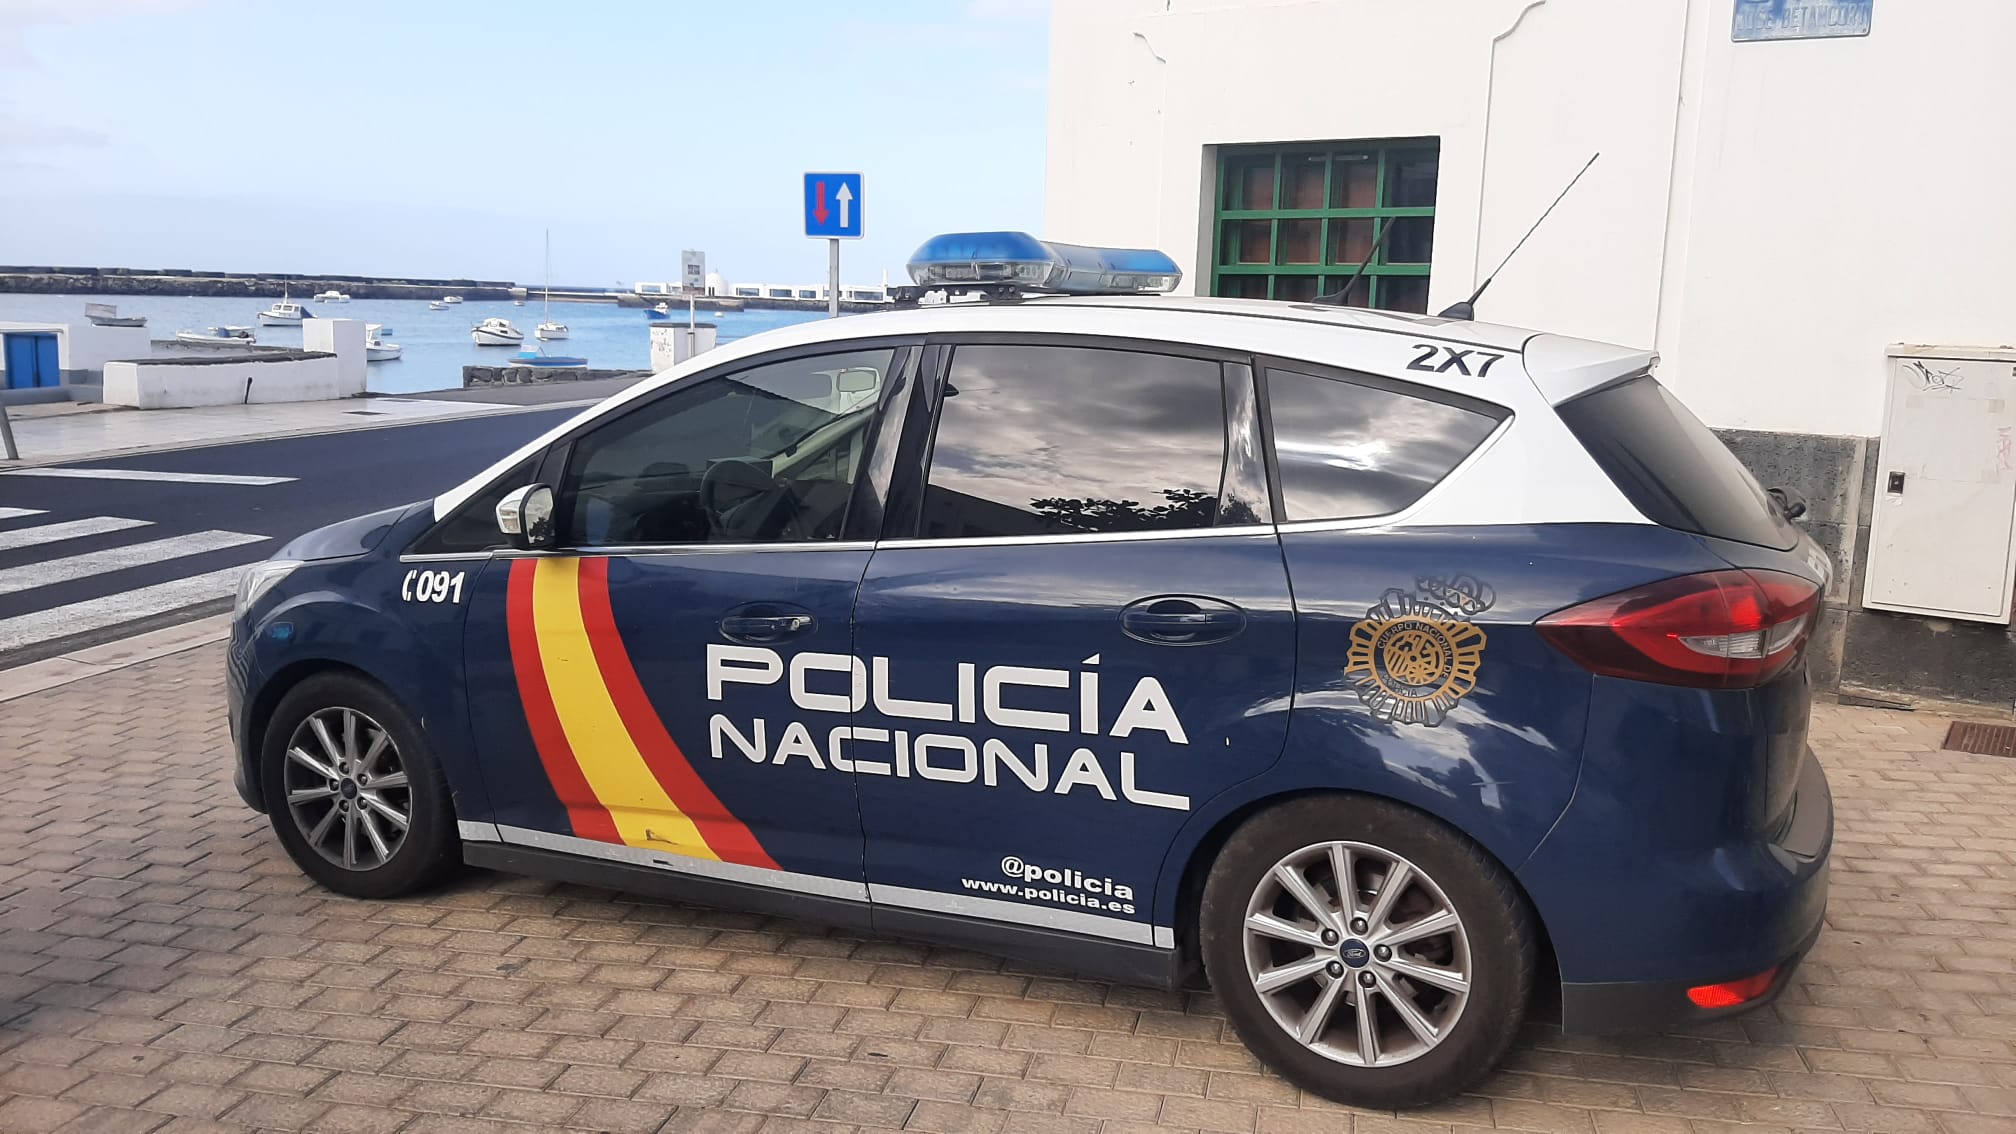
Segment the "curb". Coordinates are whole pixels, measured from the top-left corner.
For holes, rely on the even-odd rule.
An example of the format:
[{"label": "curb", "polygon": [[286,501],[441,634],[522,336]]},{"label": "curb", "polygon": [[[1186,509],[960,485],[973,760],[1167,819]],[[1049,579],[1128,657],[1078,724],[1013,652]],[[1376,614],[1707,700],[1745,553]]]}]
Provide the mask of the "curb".
[{"label": "curb", "polygon": [[11,461],[0,459],[0,473],[23,469],[44,467],[202,448],[216,447],[305,436],[314,436],[422,425],[556,409],[578,409],[597,404],[602,398],[520,405],[499,405],[466,413],[391,422],[366,421],[280,430],[221,439],[214,438],[110,449],[38,459]]},{"label": "curb", "polygon": [[232,615],[226,613],[94,646],[0,671],[0,703],[61,686],[227,639]]}]

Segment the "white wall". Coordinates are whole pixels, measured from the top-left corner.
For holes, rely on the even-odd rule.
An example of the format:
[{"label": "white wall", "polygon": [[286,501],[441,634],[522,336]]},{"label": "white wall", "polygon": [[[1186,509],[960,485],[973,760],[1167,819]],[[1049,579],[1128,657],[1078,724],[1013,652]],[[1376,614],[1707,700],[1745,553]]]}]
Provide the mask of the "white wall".
[{"label": "white wall", "polygon": [[[46,323],[0,322],[0,332],[39,332],[56,334],[58,341],[58,367],[63,372],[100,370],[112,359],[147,357],[150,352],[147,328],[101,327],[88,323]],[[4,373],[4,356],[0,356],[0,373]]]},{"label": "white wall", "polygon": [[360,395],[365,392],[367,380],[366,325],[364,321],[351,319],[309,318],[303,321],[303,349],[331,353],[337,355],[338,391],[334,396],[343,397]]},{"label": "white wall", "polygon": [[325,400],[340,397],[342,378],[339,358],[324,356],[268,361],[248,359],[225,362],[188,363],[111,361],[104,368],[103,400],[108,404],[154,409],[233,404]]},{"label": "white wall", "polygon": [[2016,340],[2016,146],[2016,71],[1998,58],[2016,38],[2016,6],[2001,0],[1878,0],[1871,38],[1732,44],[1732,0],[1438,0],[1434,5],[1363,0],[1056,0],[1053,7],[1045,234],[1064,241],[1161,247],[1180,261],[1188,289],[1208,292],[1216,145],[1435,136],[1442,141],[1430,309],[1459,300],[1495,265],[1594,150],[1603,158],[1479,305],[1484,318],[1662,350],[1665,376],[1712,425],[1865,436],[1880,430],[1885,344],[1907,340],[1998,345]]}]

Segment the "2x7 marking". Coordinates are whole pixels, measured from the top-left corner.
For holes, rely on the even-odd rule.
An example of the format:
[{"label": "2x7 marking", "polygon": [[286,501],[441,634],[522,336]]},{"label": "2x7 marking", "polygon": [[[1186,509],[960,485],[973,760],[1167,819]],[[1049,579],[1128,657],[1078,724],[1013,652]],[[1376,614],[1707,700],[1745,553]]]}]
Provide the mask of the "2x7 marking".
[{"label": "2x7 marking", "polygon": [[[1435,373],[1445,373],[1453,370],[1465,376],[1488,377],[1489,369],[1505,355],[1474,349],[1459,349],[1454,347],[1423,343],[1415,343],[1412,348],[1421,352],[1407,364],[1407,369]],[[1481,359],[1481,365],[1473,372],[1470,367],[1472,358]],[[1439,356],[1440,365],[1434,364]]]}]

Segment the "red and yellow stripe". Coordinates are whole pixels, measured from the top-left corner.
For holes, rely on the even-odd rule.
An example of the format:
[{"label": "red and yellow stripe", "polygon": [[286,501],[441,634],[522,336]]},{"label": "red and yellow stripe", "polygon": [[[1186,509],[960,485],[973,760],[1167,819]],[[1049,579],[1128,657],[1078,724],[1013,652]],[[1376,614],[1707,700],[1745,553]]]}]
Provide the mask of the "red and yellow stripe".
[{"label": "red and yellow stripe", "polygon": [[512,660],[528,725],[546,774],[578,837],[717,861],[777,869],[746,825],[734,818],[695,771],[652,706],[624,646],[610,604],[607,558],[516,559],[509,579],[508,620]]}]

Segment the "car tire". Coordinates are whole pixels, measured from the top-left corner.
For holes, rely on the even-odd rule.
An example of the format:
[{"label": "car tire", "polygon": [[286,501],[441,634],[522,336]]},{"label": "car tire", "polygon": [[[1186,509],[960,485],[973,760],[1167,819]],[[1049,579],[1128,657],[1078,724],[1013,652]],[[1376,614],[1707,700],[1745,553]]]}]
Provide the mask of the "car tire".
[{"label": "car tire", "polygon": [[[1430,1104],[1461,1092],[1495,1068],[1520,1029],[1532,985],[1537,944],[1528,905],[1508,873],[1471,840],[1423,813],[1379,798],[1328,794],[1289,802],[1254,816],[1237,829],[1215,859],[1202,896],[1199,927],[1203,966],[1223,1009],[1248,1049],[1289,1080],[1330,1100],[1379,1110]],[[1344,911],[1336,878],[1352,877],[1353,909]],[[1371,1003],[1370,1028],[1361,1027],[1360,1004]],[[1390,899],[1383,890],[1397,876],[1400,888]]]},{"label": "car tire", "polygon": [[440,882],[460,865],[460,845],[448,786],[417,722],[384,688],[356,674],[330,672],[309,677],[284,695],[271,717],[261,741],[261,787],[270,821],[286,852],[304,872],[329,889],[353,897],[379,899],[403,895]]}]

